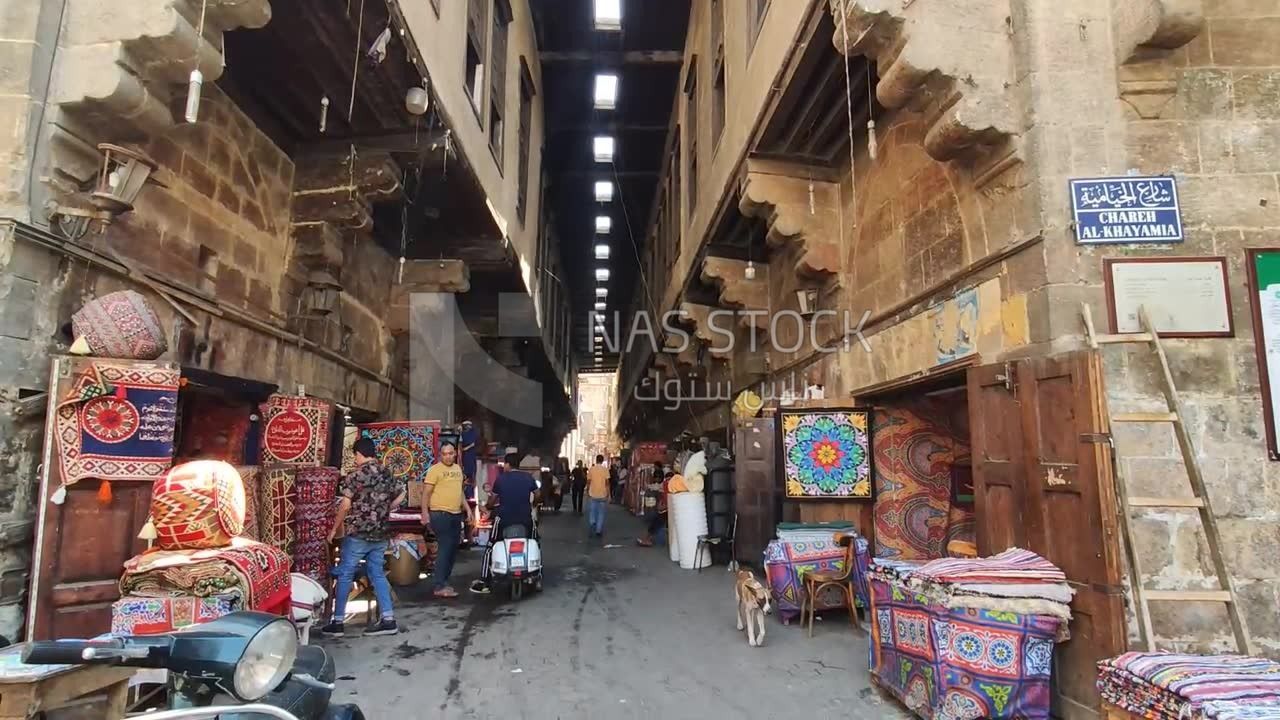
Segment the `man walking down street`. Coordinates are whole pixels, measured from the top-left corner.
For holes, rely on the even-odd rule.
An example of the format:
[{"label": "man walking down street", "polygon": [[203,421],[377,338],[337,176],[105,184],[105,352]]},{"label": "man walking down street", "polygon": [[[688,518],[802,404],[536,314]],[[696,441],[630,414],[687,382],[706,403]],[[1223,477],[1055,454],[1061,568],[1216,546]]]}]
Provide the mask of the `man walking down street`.
[{"label": "man walking down street", "polygon": [[597,455],[594,464],[587,473],[588,479],[588,520],[590,533],[596,537],[603,537],[605,515],[610,496],[610,472],[605,463],[604,455]]},{"label": "man walking down street", "polygon": [[463,470],[457,463],[457,453],[454,446],[446,443],[441,446],[440,461],[429,469],[425,478],[422,501],[423,525],[430,525],[437,541],[438,551],[432,576],[434,596],[442,599],[455,598],[459,595],[448,583],[455,563],[465,520],[469,518],[470,506],[465,499]]},{"label": "man walking down street", "polygon": [[379,624],[366,631],[364,635],[393,635],[399,633],[394,614],[390,586],[384,568],[385,554],[390,533],[389,518],[392,508],[404,501],[405,491],[377,459],[374,443],[369,438],[359,438],[353,448],[357,469],[344,478],[340,487],[340,500],[333,528],[328,538],[331,544],[340,527],[345,528],[337,571],[337,591],[333,618],[320,632],[325,636],[341,638],[344,634],[344,621],[348,594],[360,562],[364,560],[368,577],[374,591],[381,617]]},{"label": "man walking down street", "polygon": [[572,472],[572,501],[574,512],[578,515],[582,515],[584,497],[587,485],[587,472],[582,461],[580,459]]}]

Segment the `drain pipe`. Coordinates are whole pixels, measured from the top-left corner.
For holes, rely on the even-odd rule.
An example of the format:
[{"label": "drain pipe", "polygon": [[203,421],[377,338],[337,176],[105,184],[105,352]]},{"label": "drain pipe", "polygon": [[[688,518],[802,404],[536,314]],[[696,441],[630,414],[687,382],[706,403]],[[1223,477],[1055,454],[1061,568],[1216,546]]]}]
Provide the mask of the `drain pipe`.
[{"label": "drain pipe", "polygon": [[[50,226],[44,207],[49,194],[48,189],[38,182],[37,167],[45,167],[48,153],[48,138],[50,134],[45,123],[54,72],[69,0],[42,0],[35,33],[29,92],[32,100],[40,100],[30,108],[27,138],[27,153],[28,165],[26,195],[28,218],[20,219],[46,229]],[[41,186],[40,193],[35,192],[37,185]]]}]

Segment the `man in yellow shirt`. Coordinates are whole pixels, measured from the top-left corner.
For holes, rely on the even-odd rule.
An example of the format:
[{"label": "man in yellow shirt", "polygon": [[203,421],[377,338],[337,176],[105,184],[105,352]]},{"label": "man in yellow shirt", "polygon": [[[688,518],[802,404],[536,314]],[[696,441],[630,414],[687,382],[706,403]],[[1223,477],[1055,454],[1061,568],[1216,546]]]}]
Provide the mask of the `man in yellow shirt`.
[{"label": "man in yellow shirt", "polygon": [[610,474],[608,468],[604,465],[604,455],[596,455],[595,463],[588,471],[588,520],[590,533],[597,537],[603,537],[605,514],[609,499],[610,491],[609,482]]},{"label": "man in yellow shirt", "polygon": [[422,500],[422,523],[431,527],[436,538],[438,550],[432,575],[434,596],[438,598],[455,598],[459,594],[448,584],[456,558],[465,520],[469,518],[470,506],[465,499],[463,470],[457,463],[457,454],[454,446],[447,443],[441,446],[440,461],[429,469],[425,478]]}]

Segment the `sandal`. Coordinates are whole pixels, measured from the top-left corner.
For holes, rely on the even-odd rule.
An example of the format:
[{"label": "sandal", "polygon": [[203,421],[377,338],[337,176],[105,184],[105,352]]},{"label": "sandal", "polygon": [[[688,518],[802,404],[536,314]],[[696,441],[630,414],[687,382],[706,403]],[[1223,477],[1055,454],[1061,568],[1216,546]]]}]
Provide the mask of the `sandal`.
[{"label": "sandal", "polygon": [[653,547],[653,542],[649,541],[646,541],[642,539],[637,539],[636,542],[637,545],[643,547]]},{"label": "sandal", "polygon": [[435,591],[433,594],[435,598],[452,599],[458,597],[458,593],[450,587],[446,587]]}]

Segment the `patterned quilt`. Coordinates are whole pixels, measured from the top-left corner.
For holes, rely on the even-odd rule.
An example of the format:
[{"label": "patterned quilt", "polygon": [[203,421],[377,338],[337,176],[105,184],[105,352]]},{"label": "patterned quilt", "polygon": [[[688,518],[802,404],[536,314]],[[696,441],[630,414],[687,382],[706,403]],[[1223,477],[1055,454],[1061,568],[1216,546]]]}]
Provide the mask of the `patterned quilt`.
[{"label": "patterned quilt", "polygon": [[[764,552],[764,567],[779,616],[787,622],[799,615],[804,596],[803,574],[815,571],[843,571],[846,550],[832,539],[800,542],[771,541]],[[854,573],[855,598],[865,608],[867,600],[866,572],[870,561],[867,541],[859,536],[856,540],[856,565]],[[819,610],[847,607],[847,601],[838,588],[828,588],[818,599],[816,605]]]},{"label": "patterned quilt", "polygon": [[1280,664],[1269,660],[1234,655],[1208,656],[1165,653],[1143,653],[1131,652],[1099,663],[1098,689],[1105,701],[1140,716],[1156,720],[1186,718],[1221,720],[1273,720],[1280,717]]},{"label": "patterned quilt", "polygon": [[969,608],[947,608],[931,604],[922,596],[881,580],[870,580],[872,615],[871,672],[878,684],[890,691],[919,716],[931,720],[952,720],[978,718],[1033,720],[1048,719],[1050,711],[1050,682],[1055,634],[1060,622],[1057,618]]},{"label": "patterned quilt", "polygon": [[126,561],[120,583],[121,594],[155,596],[190,595],[208,597],[237,591],[245,600],[245,608],[286,615],[290,604],[290,561],[288,555],[278,549],[243,538],[235,538],[229,547],[200,550],[151,550]]}]

